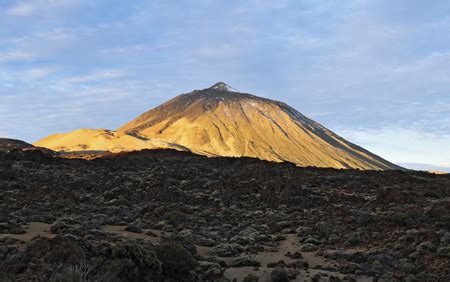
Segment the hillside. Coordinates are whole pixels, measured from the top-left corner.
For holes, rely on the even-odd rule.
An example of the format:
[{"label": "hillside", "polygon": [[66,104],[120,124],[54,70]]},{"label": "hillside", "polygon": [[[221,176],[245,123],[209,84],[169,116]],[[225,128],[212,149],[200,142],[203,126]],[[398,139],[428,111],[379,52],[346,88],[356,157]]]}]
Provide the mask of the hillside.
[{"label": "hillside", "polygon": [[34,148],[34,146],[30,144],[20,140],[5,138],[0,138],[0,151],[9,151],[15,149],[29,149]]},{"label": "hillside", "polygon": [[351,143],[284,103],[248,94],[238,92],[224,83],[218,83],[209,88],[181,95],[143,114],[115,131],[86,129],[51,136],[34,143],[37,145],[59,151],[99,150],[116,152],[158,148],[172,148],[180,150],[189,150],[195,153],[208,156],[227,156],[240,157],[245,156],[278,162],[289,161],[301,166],[370,169],[380,170],[401,168],[358,146]]}]

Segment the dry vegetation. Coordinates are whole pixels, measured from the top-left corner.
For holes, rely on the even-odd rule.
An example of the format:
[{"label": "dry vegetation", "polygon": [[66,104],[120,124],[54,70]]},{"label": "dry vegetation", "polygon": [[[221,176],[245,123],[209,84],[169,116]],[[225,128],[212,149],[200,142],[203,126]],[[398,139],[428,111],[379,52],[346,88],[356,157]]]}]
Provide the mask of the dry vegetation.
[{"label": "dry vegetation", "polygon": [[158,150],[122,154],[91,160],[54,158],[39,151],[15,151],[0,154],[0,235],[0,266],[0,280],[81,281],[103,281],[208,280],[283,281],[287,279],[335,281],[346,280],[445,280],[450,274],[450,176],[400,171],[370,171],[300,168],[288,163],[278,164],[247,158],[208,158],[182,152]]}]

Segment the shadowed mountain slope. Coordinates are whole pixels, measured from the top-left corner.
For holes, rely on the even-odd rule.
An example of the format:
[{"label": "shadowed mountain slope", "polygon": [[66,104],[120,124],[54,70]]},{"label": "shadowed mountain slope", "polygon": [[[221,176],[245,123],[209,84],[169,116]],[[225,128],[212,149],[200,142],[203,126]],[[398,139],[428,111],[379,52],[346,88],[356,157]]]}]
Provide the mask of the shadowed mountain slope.
[{"label": "shadowed mountain slope", "polygon": [[0,138],[0,151],[9,151],[15,149],[29,149],[34,148],[34,146],[23,141],[14,139],[4,138]]}]

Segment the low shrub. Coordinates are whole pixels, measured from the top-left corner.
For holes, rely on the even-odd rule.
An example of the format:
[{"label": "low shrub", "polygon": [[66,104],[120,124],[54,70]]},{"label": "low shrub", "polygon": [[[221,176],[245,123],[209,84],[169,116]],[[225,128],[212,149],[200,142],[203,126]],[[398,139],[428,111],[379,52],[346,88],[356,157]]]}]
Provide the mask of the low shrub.
[{"label": "low shrub", "polygon": [[117,276],[123,281],[154,281],[159,279],[162,273],[162,266],[155,252],[136,244],[131,243],[114,246],[112,250],[112,255],[113,261],[111,264],[111,271],[116,272]]},{"label": "low shrub", "polygon": [[156,247],[156,252],[159,259],[162,263],[162,269],[164,277],[170,278],[176,280],[184,280],[190,277],[190,272],[197,267],[197,263],[194,259],[190,252],[189,252],[179,244],[172,242],[166,242],[162,243]]},{"label": "low shrub", "polygon": [[290,281],[288,271],[283,268],[276,268],[272,271],[271,276],[271,281],[274,282],[286,282]]}]

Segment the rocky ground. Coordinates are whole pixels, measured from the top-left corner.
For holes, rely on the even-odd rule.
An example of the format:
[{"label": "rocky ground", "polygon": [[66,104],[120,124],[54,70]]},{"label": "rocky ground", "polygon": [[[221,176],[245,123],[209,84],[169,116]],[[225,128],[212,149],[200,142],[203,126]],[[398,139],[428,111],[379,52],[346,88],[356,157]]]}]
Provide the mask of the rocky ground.
[{"label": "rocky ground", "polygon": [[299,168],[291,164],[278,164],[246,158],[208,158],[175,151],[147,151],[109,156],[91,160],[56,158],[40,152],[15,150],[9,153],[0,152],[0,281],[266,281],[389,281],[394,280],[417,281],[446,281],[450,276],[450,176],[400,171],[369,171]]}]

